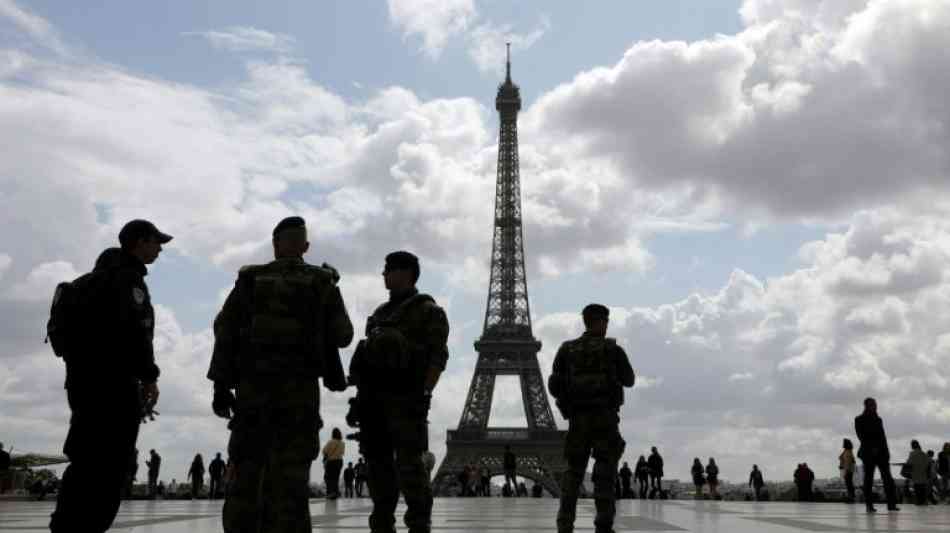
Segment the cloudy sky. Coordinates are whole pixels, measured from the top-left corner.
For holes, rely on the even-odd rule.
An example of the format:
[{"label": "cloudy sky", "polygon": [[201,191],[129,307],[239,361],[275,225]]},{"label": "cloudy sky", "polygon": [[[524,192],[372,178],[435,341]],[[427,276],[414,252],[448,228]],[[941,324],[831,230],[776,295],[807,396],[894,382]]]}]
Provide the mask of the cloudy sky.
[{"label": "cloudy sky", "polygon": [[[452,323],[450,363],[431,414],[433,451],[442,458],[445,430],[457,424],[475,361],[472,343],[481,332],[487,287],[498,122],[492,99],[503,74],[505,40],[513,43],[513,75],[524,97],[520,131],[526,250],[535,335],[542,341],[541,366],[546,375],[559,342],[580,333],[580,307],[593,300],[612,307],[611,330],[628,352],[639,378],[622,411],[628,461],[656,444],[666,458],[668,476],[686,479],[692,457],[716,457],[725,479],[742,481],[756,462],[770,479],[789,479],[796,463],[807,461],[821,477],[836,474],[838,448],[865,396],[877,396],[895,454],[902,457],[912,437],[935,449],[950,437],[950,3],[944,0],[670,0],[663,2],[597,2],[597,10],[571,1],[401,0],[354,2],[81,2],[0,0],[0,441],[20,451],[57,452],[68,426],[62,364],[41,341],[54,284],[85,272],[127,219],[145,216],[176,237],[147,277],[157,309],[156,355],[163,372],[159,420],[142,428],[140,449],[157,448],[165,457],[163,478],[184,478],[191,455],[226,449],[227,431],[210,412],[211,387],[204,377],[211,352],[210,324],[240,265],[268,260],[270,230],[281,216],[303,214],[312,228],[310,262],[331,262],[341,270],[344,296],[356,324],[386,296],[379,273],[385,252],[405,247],[423,258],[422,287],[444,305]],[[501,380],[493,408],[494,426],[524,423],[516,383]],[[324,392],[327,425],[341,425],[346,396]]]}]

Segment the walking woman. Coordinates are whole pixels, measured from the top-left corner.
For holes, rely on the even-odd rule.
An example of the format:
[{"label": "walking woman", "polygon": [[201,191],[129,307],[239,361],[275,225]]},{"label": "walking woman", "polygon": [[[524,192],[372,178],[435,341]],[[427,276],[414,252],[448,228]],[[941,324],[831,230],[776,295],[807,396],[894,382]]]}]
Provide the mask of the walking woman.
[{"label": "walking woman", "polygon": [[648,489],[649,468],[645,458],[642,454],[639,458],[635,467],[635,475],[639,488],[639,498],[644,499],[647,497]]},{"label": "walking woman", "polygon": [[718,479],[719,469],[715,462],[714,458],[710,457],[707,465],[705,469],[708,483],[710,488],[710,498],[714,500],[719,500],[718,483],[719,485]]},{"label": "walking woman", "polygon": [[847,496],[846,503],[852,504],[856,501],[854,481],[853,479],[856,467],[856,460],[853,451],[853,443],[849,438],[843,438],[843,449],[839,457],[839,468],[847,490]]},{"label": "walking woman", "polygon": [[695,488],[695,499],[700,500],[704,499],[703,485],[705,484],[704,468],[699,458],[694,458],[693,464],[691,470],[693,481]]},{"label": "walking woman", "polygon": [[331,439],[327,442],[322,451],[324,464],[324,478],[326,489],[326,498],[331,500],[340,497],[339,484],[339,478],[342,470],[345,451],[345,444],[343,440],[342,434],[339,428],[333,428],[331,435]]},{"label": "walking woman", "polygon": [[200,453],[195,456],[188,473],[191,480],[191,496],[193,500],[198,498],[203,487],[203,477],[205,473],[205,469],[202,457]]}]

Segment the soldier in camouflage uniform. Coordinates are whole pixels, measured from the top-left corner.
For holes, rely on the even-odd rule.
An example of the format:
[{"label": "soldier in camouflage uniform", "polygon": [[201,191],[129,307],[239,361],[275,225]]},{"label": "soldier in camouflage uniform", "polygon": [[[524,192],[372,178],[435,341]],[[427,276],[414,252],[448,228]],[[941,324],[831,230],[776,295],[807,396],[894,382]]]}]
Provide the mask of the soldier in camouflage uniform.
[{"label": "soldier in camouflage uniform", "polygon": [[615,482],[618,462],[626,445],[619,432],[619,408],[623,402],[623,387],[633,387],[635,377],[626,354],[613,338],[606,338],[609,310],[601,304],[589,304],[582,313],[586,331],[581,337],[563,343],[557,352],[548,385],[549,390],[562,414],[570,423],[565,445],[565,456],[569,464],[562,481],[560,507],[557,517],[558,533],[573,533],[578,493],[590,456],[594,458],[593,478],[596,513],[594,522],[596,533],[611,533],[615,514]]},{"label": "soldier in camouflage uniform", "polygon": [[409,252],[399,251],[387,255],[383,277],[391,298],[375,310],[367,322],[366,337],[357,347],[350,365],[350,381],[358,386],[358,408],[361,432],[360,450],[367,459],[369,487],[374,506],[369,522],[372,533],[395,532],[395,512],[400,490],[405,498],[407,509],[404,519],[410,533],[430,532],[432,492],[422,456],[427,447],[427,417],[432,394],[448,358],[447,342],[449,327],[445,313],[430,296],[419,293],[415,286],[420,273],[418,258]]},{"label": "soldier in camouflage uniform", "polygon": [[309,247],[304,219],[291,216],[281,221],[273,231],[274,262],[244,267],[214,324],[215,344],[208,376],[214,383],[214,414],[229,419],[231,434],[228,450],[232,464],[223,515],[225,533],[310,532],[309,491],[309,469],[319,450],[318,432],[322,425],[319,415],[319,379],[322,375],[325,388],[340,392],[347,387],[338,351],[350,343],[354,332],[337,284],[339,277],[333,267],[308,265],[302,257]]}]

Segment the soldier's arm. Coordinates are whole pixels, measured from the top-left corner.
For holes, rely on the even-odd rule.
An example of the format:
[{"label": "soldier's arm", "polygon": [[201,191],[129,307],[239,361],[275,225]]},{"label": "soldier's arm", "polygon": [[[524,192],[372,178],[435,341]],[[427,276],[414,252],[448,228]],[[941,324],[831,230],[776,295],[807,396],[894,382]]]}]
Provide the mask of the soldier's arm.
[{"label": "soldier's arm", "polygon": [[564,359],[566,351],[565,345],[562,344],[559,349],[555,357],[552,367],[552,372],[548,381],[548,389],[550,394],[557,399],[563,395],[566,387],[564,372]]},{"label": "soldier's arm", "polygon": [[349,316],[341,293],[338,287],[333,286],[328,295],[327,310],[328,322],[327,327],[328,331],[327,335],[333,346],[340,348],[345,348],[351,343],[354,335],[354,328]]},{"label": "soldier's arm", "polygon": [[117,274],[114,287],[116,291],[119,321],[117,333],[119,337],[122,351],[132,358],[132,370],[136,378],[147,384],[156,383],[160,373],[154,359],[153,343],[154,327],[154,315],[146,298],[147,290],[140,275],[127,269],[122,269]]},{"label": "soldier's arm", "polygon": [[240,278],[238,279],[214,321],[213,329],[215,338],[212,356],[207,378],[228,388],[233,388],[238,382],[237,362],[238,352],[240,345],[241,312],[240,305],[241,296],[240,291]]},{"label": "soldier's arm", "polygon": [[635,375],[626,353],[620,346],[616,346],[616,353],[617,375],[620,382],[624,387],[632,387],[635,382]]},{"label": "soldier's arm", "polygon": [[442,308],[436,305],[431,305],[429,311],[426,326],[426,342],[428,366],[426,373],[424,385],[426,392],[432,392],[447,364],[448,354],[447,344],[449,333],[449,325],[446,314]]}]

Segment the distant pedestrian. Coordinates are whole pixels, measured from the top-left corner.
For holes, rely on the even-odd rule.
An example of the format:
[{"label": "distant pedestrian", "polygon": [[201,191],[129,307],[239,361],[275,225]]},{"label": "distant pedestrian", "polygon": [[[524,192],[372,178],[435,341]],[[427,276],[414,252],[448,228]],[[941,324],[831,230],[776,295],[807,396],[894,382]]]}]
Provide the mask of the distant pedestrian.
[{"label": "distant pedestrian", "polygon": [[177,498],[179,489],[179,485],[174,477],[172,479],[167,488],[167,494],[172,498]]},{"label": "distant pedestrian", "polygon": [[541,498],[543,495],[543,486],[539,483],[535,482],[532,487],[531,494],[533,498]]},{"label": "distant pedestrian", "polygon": [[648,494],[649,467],[645,458],[642,454],[638,459],[635,469],[635,474],[639,487],[639,499],[646,499]]},{"label": "distant pedestrian", "polygon": [[699,458],[694,458],[694,459],[691,469],[692,478],[695,489],[695,499],[699,500],[704,499],[704,491],[703,487],[706,481],[704,468]]},{"label": "distant pedestrian", "polygon": [[885,490],[888,510],[896,511],[900,509],[896,506],[896,487],[890,471],[889,461],[890,457],[886,435],[884,431],[882,419],[877,415],[877,404],[874,398],[865,398],[863,413],[855,418],[855,429],[860,445],[857,455],[862,461],[864,473],[864,490],[867,513],[877,512],[873,506],[872,489],[875,468],[879,470]]},{"label": "distant pedestrian", "polygon": [[928,479],[928,484],[930,489],[928,492],[929,499],[931,504],[936,505],[939,501],[937,496],[940,492],[939,479],[937,472],[937,466],[933,450],[928,450],[927,455],[929,460]]},{"label": "distant pedestrian", "polygon": [[221,491],[222,493],[222,482],[224,478],[226,465],[219,452],[217,452],[215,458],[208,464],[209,484],[209,499],[216,499]]},{"label": "distant pedestrian", "polygon": [[720,499],[718,488],[719,482],[718,477],[719,473],[719,469],[715,462],[714,458],[710,457],[707,465],[705,469],[708,484],[710,488],[710,497],[714,500]]},{"label": "distant pedestrian", "polygon": [[926,505],[929,497],[930,489],[929,477],[930,461],[917,440],[911,440],[911,450],[906,462],[909,467],[910,475],[910,479],[913,485],[916,506]]},{"label": "distant pedestrian", "polygon": [[517,487],[516,473],[517,469],[517,459],[515,455],[511,450],[510,445],[506,445],[503,460],[505,479],[505,484],[511,483],[513,490]]},{"label": "distant pedestrian", "polygon": [[0,494],[3,494],[7,488],[8,480],[11,476],[10,471],[12,459],[9,453],[4,450],[2,441],[0,444]]},{"label": "distant pedestrian", "polygon": [[853,451],[853,444],[850,439],[845,438],[842,445],[843,449],[839,457],[839,469],[846,486],[847,494],[846,503],[854,503],[856,499],[854,481],[853,479],[856,468],[856,460]]},{"label": "distant pedestrian", "polygon": [[149,453],[149,457],[146,461],[148,472],[148,496],[151,498],[155,496],[160,470],[162,458],[154,449],[151,449]]},{"label": "distant pedestrian", "polygon": [[950,499],[950,442],[946,442],[938,455],[937,462],[937,472],[941,479],[941,495],[945,500]]},{"label": "distant pedestrian", "polygon": [[633,473],[627,462],[624,462],[622,467],[619,472],[619,477],[622,485],[621,498],[632,498],[632,487],[631,489]]},{"label": "distant pedestrian", "polygon": [[354,487],[355,473],[353,463],[349,462],[347,466],[343,471],[344,489],[344,498],[354,498]]},{"label": "distant pedestrian", "polygon": [[463,497],[468,496],[467,489],[468,491],[468,480],[471,474],[470,469],[468,465],[464,465],[458,474],[457,478],[459,485],[459,496]]},{"label": "distant pedestrian", "polygon": [[203,459],[200,453],[195,456],[188,472],[188,476],[191,481],[191,498],[196,499],[198,498],[203,487],[203,478],[205,470]]},{"label": "distant pedestrian", "polygon": [[656,447],[651,447],[651,454],[647,461],[649,469],[649,473],[651,492],[651,498],[653,498],[653,494],[659,495],[662,491],[662,479],[664,475],[664,462]]},{"label": "distant pedestrian", "polygon": [[486,466],[482,466],[480,472],[481,479],[482,495],[486,497],[491,497],[491,482],[490,484],[491,477],[490,470]]},{"label": "distant pedestrian", "polygon": [[517,495],[520,496],[527,497],[528,495],[528,490],[526,486],[525,482],[521,481],[518,485]]},{"label": "distant pedestrian", "polygon": [[798,465],[798,466],[794,474],[794,481],[797,487],[798,495],[798,501],[803,502],[811,502],[813,498],[813,490],[814,474],[805,462]]},{"label": "distant pedestrian", "polygon": [[367,479],[366,470],[366,464],[363,458],[361,456],[354,468],[355,489],[356,497],[361,498],[363,497],[363,489]]},{"label": "distant pedestrian", "polygon": [[764,486],[764,478],[762,472],[755,463],[749,477],[749,486],[753,489],[755,501],[760,501],[761,497],[761,491]]},{"label": "distant pedestrian", "polygon": [[335,499],[340,496],[339,485],[339,479],[343,464],[343,459],[345,452],[345,444],[343,441],[342,433],[339,428],[333,428],[330,439],[323,448],[324,479],[325,483],[327,499]]}]

